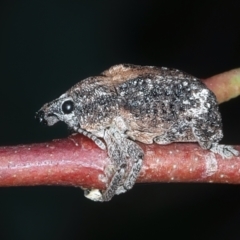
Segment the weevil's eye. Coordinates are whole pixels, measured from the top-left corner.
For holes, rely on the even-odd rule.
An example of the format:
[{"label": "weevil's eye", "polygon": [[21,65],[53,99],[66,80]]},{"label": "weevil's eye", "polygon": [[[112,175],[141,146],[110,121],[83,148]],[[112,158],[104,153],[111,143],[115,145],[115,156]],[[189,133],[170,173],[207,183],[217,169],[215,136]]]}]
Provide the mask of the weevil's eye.
[{"label": "weevil's eye", "polygon": [[69,100],[65,101],[62,105],[62,110],[64,114],[70,114],[74,109],[74,105],[73,101]]}]

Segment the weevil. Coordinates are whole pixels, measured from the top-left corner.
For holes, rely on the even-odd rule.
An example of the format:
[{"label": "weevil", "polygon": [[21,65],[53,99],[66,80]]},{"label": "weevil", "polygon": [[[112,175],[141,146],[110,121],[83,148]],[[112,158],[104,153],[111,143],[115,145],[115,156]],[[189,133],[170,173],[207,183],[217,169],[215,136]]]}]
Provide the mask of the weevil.
[{"label": "weevil", "polygon": [[208,149],[213,152],[219,154],[224,158],[229,158],[239,154],[233,147],[219,144],[223,136],[222,129],[222,121],[215,95],[197,78],[179,70],[162,67],[144,66],[125,64],[116,65],[96,76],[85,79],[75,85],[58,98],[44,105],[36,114],[39,121],[50,126],[59,121],[63,121],[76,132],[81,133],[92,139],[101,149],[106,149],[113,165],[113,174],[105,191],[93,190],[85,191],[85,195],[95,201],[108,201],[116,194],[123,193],[132,188],[140,172],[144,156],[143,151],[136,141],[148,144],[156,143],[161,145],[176,142],[198,142],[203,149]]}]

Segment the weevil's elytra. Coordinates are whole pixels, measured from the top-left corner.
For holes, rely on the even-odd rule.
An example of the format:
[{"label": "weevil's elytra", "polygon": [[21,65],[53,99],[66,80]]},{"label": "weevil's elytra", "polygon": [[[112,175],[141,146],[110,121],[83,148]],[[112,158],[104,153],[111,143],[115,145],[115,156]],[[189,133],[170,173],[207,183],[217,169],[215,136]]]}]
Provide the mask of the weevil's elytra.
[{"label": "weevil's elytra", "polygon": [[102,192],[96,190],[86,191],[87,196],[93,200],[108,201],[116,194],[122,193],[132,188],[141,169],[144,153],[135,140],[148,144],[154,143],[161,144],[168,144],[174,142],[198,142],[203,149],[208,149],[219,154],[224,158],[230,158],[234,155],[238,155],[238,151],[230,146],[217,144],[223,138],[221,117],[215,96],[199,79],[176,69],[161,68],[149,66],[140,66],[125,64],[121,64],[112,67],[98,76],[88,78],[79,82],[58,98],[42,107],[37,114],[38,121],[51,125],[59,121],[63,121],[72,129],[89,137],[102,149],[106,149],[114,167],[113,175],[106,190]]}]

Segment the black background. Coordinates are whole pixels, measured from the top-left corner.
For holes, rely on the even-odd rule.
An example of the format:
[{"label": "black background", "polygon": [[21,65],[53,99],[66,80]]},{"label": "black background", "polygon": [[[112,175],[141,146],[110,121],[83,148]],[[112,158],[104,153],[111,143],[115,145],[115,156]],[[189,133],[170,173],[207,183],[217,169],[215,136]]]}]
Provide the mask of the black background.
[{"label": "black background", "polygon": [[[1,129],[0,146],[46,141],[67,136],[69,132],[63,123],[50,128],[39,125],[34,121],[34,114],[44,103],[56,98],[81,79],[97,74],[114,64],[127,63],[173,67],[183,70],[201,78],[205,78],[240,66],[240,1],[162,1],[158,0],[114,1],[84,1],[2,0],[0,4],[0,98],[1,113],[0,122]],[[95,203],[84,198],[82,190],[71,187],[20,187],[0,189],[0,239],[36,240],[43,239],[149,239],[240,239],[240,186],[209,184],[139,184],[126,194],[118,196],[108,203]],[[239,111],[240,97],[221,105],[225,136],[223,142],[229,144],[240,144],[240,115]]]}]

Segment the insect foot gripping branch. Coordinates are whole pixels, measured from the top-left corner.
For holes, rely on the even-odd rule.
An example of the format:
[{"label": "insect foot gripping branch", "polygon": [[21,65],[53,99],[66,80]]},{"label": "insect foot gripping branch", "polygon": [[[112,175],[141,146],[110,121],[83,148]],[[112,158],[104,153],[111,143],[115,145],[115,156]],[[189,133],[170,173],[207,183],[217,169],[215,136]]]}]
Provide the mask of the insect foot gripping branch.
[{"label": "insect foot gripping branch", "polygon": [[198,79],[181,71],[174,69],[162,68],[147,66],[123,65],[115,65],[98,76],[86,78],[75,85],[57,99],[44,105],[36,115],[39,121],[50,126],[59,121],[63,121],[72,129],[89,137],[101,148],[107,150],[113,166],[112,176],[106,190],[102,192],[96,189],[85,191],[85,195],[89,198],[96,201],[108,201],[116,194],[120,194],[132,188],[141,169],[144,153],[135,140],[147,144],[155,143],[160,144],[168,144],[174,142],[198,142],[203,149],[208,149],[213,152],[219,154],[225,159],[240,154],[233,147],[218,144],[223,136],[221,118],[217,102],[213,93]]}]

